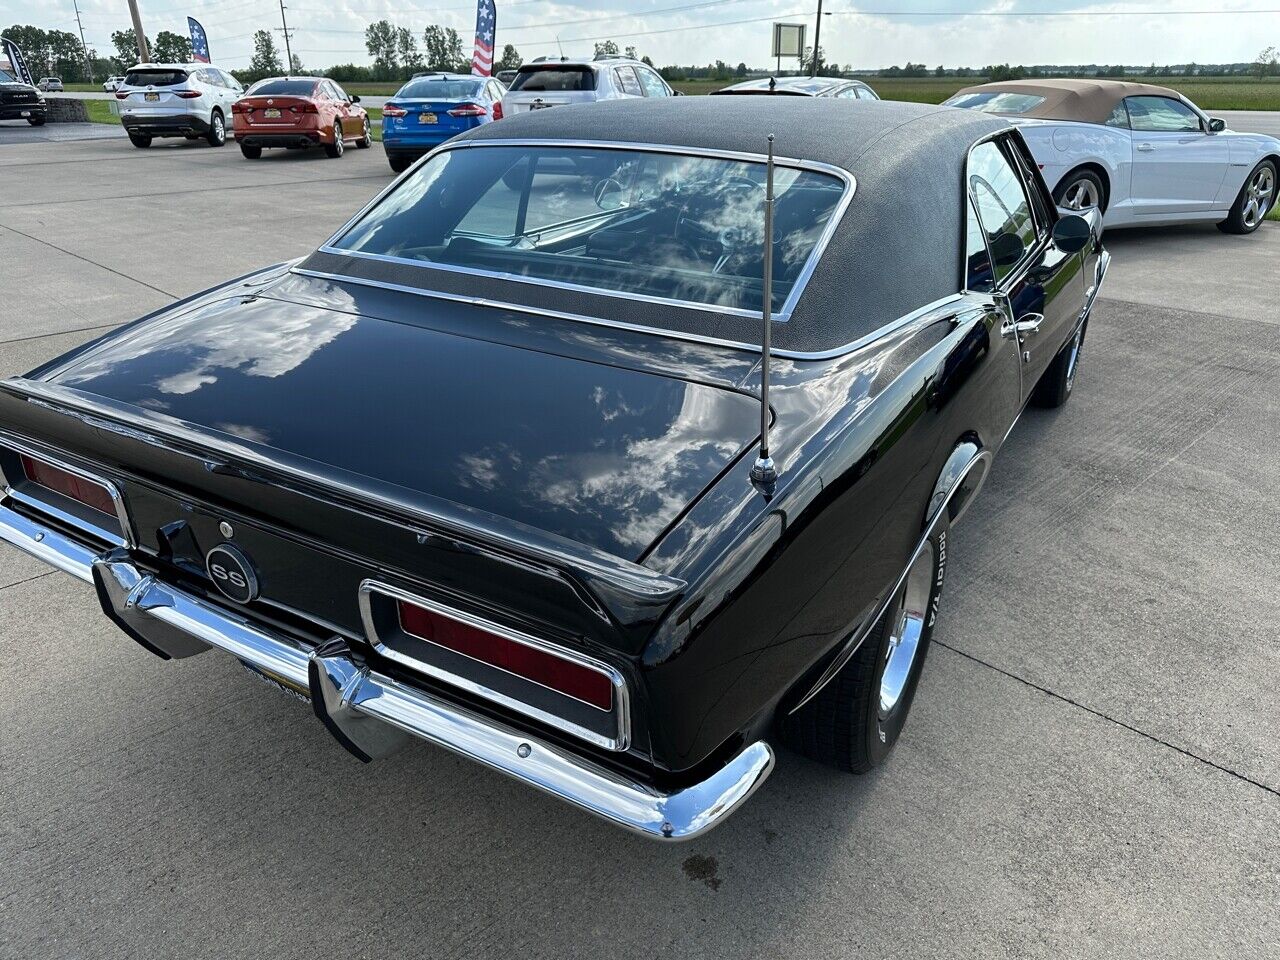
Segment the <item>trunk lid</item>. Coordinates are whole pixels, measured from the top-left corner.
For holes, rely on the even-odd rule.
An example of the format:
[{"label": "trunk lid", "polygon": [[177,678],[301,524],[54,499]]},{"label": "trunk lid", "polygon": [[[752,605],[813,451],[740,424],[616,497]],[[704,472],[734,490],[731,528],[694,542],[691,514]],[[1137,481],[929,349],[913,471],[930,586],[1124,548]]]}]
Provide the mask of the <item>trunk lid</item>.
[{"label": "trunk lid", "polygon": [[310,101],[302,97],[276,96],[255,96],[242,98],[236,106],[245,108],[243,112],[237,111],[247,125],[277,128],[297,126],[309,116],[314,119],[315,115],[303,112],[306,107],[310,105]]},{"label": "trunk lid", "polygon": [[[43,373],[42,380],[136,407],[267,450],[273,449],[546,531],[629,560],[639,559],[663,530],[757,439],[758,401],[730,389],[396,322],[278,300],[235,298],[146,321]],[[459,310],[483,313],[492,308],[459,305]]]},{"label": "trunk lid", "polygon": [[472,99],[440,100],[397,99],[392,103],[406,112],[403,117],[390,117],[384,112],[384,128],[394,126],[406,133],[462,132],[475,126],[480,118],[476,116],[452,117],[448,111],[463,107],[480,107],[487,110],[485,106]]}]

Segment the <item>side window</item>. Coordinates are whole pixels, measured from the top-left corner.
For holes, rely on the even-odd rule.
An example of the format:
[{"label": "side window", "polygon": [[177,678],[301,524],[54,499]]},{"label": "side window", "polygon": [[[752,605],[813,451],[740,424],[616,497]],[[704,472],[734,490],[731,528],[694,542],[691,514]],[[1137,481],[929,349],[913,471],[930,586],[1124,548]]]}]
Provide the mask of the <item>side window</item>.
[{"label": "side window", "polygon": [[615,68],[615,75],[619,83],[622,92],[630,96],[643,96],[643,91],[633,69],[628,66]]},{"label": "side window", "polygon": [[651,97],[670,97],[670,92],[665,83],[656,73],[646,68],[633,68],[638,75],[646,96]]},{"label": "side window", "polygon": [[1018,265],[1036,241],[1036,229],[1031,206],[1018,170],[995,142],[987,140],[971,150],[968,163],[969,188],[994,263],[994,279],[999,282]]},{"label": "side window", "polygon": [[1128,112],[1123,100],[1116,105],[1104,125],[1121,128],[1128,128],[1130,124]]},{"label": "side window", "polygon": [[994,288],[994,274],[985,234],[979,221],[972,199],[968,198],[967,203],[965,289],[976,292],[992,292]]},{"label": "side window", "polygon": [[841,90],[835,95],[837,98],[852,99],[857,99],[859,95],[858,87],[854,86],[850,86]]},{"label": "side window", "polygon": [[879,98],[870,87],[858,87],[858,98],[866,100],[878,100]]},{"label": "side window", "polygon": [[331,96],[338,100],[346,101],[348,98],[344,90],[332,81],[328,81],[327,84]]},{"label": "side window", "polygon": [[1136,131],[1153,132],[1201,132],[1200,118],[1191,108],[1180,102],[1166,97],[1150,96],[1135,96],[1126,99],[1131,128]]}]

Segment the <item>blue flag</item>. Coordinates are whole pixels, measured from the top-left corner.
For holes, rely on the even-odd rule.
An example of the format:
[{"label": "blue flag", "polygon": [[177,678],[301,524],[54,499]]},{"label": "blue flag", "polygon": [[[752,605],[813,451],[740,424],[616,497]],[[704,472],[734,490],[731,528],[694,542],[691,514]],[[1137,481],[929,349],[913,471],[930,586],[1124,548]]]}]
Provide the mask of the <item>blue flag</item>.
[{"label": "blue flag", "polygon": [[211,63],[208,41],[204,29],[199,22],[191,17],[187,17],[188,21],[191,43],[193,61],[203,63]]}]

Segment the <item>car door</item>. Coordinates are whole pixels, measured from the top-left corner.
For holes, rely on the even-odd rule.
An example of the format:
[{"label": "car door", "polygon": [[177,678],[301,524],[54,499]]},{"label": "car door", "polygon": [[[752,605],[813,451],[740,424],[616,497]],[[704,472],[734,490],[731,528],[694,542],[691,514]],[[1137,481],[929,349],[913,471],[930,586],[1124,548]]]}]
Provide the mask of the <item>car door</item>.
[{"label": "car door", "polygon": [[341,124],[344,138],[355,136],[356,132],[353,125],[355,121],[353,117],[349,99],[344,90],[334,82],[326,80],[323,85],[324,89],[331,101],[331,105],[337,122]]},{"label": "car door", "polygon": [[1181,100],[1160,96],[1133,96],[1126,99],[1132,143],[1132,196],[1135,215],[1191,213],[1211,210],[1229,167],[1230,149],[1228,140],[1209,132],[1200,115]]},{"label": "car door", "polygon": [[1022,388],[1024,401],[1075,328],[1083,303],[1084,289],[1079,256],[1061,252],[1052,241],[1050,234],[1055,213],[1024,146],[1013,134],[1007,134],[977,144],[970,152],[967,174],[970,195],[986,238],[992,269],[990,285],[1007,314],[1000,334],[1016,343],[1023,363]]}]

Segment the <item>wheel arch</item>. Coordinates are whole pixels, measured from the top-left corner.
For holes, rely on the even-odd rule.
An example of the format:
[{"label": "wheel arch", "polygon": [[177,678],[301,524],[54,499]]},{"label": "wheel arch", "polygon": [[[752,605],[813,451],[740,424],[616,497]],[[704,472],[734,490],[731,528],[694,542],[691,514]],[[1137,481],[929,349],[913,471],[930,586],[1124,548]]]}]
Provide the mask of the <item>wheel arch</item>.
[{"label": "wheel arch", "polygon": [[1100,201],[1100,207],[1104,214],[1113,195],[1112,184],[1112,177],[1105,164],[1098,160],[1090,159],[1076,164],[1060,177],[1054,187],[1055,202],[1058,198],[1058,191],[1071,177],[1080,172],[1087,170],[1097,175],[1101,180],[1103,191],[1103,195]]}]

